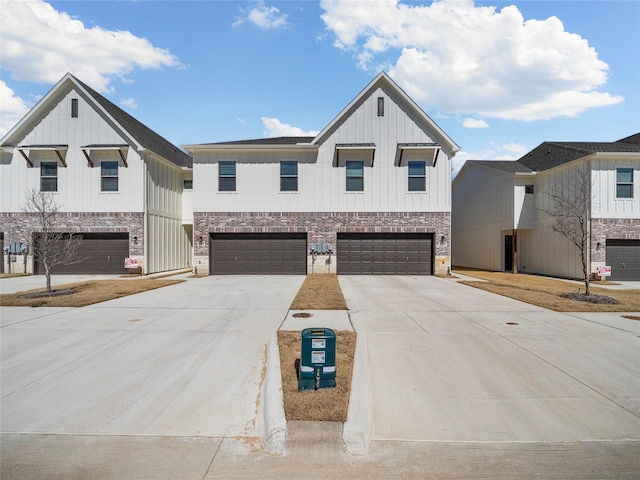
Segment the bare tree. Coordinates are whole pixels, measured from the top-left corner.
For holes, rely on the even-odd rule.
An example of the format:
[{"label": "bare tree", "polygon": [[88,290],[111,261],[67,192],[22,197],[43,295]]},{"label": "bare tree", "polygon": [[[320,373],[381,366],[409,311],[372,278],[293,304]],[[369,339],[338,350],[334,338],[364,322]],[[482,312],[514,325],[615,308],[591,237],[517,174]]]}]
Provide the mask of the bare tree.
[{"label": "bare tree", "polygon": [[27,194],[23,211],[31,217],[32,221],[17,227],[18,233],[26,243],[31,243],[32,254],[42,265],[46,279],[46,290],[48,294],[52,293],[51,284],[51,269],[57,265],[68,265],[82,262],[85,258],[79,256],[79,249],[82,240],[81,236],[59,231],[58,221],[59,204],[55,202],[54,196],[49,193],[30,190]]},{"label": "bare tree", "polygon": [[542,210],[551,217],[553,222],[550,227],[555,232],[559,233],[569,240],[577,249],[581,257],[583,277],[586,291],[584,295],[590,295],[590,282],[589,259],[590,248],[589,235],[589,223],[591,203],[591,173],[588,166],[577,168],[575,176],[571,177],[569,181],[556,184],[546,192],[549,202]]}]

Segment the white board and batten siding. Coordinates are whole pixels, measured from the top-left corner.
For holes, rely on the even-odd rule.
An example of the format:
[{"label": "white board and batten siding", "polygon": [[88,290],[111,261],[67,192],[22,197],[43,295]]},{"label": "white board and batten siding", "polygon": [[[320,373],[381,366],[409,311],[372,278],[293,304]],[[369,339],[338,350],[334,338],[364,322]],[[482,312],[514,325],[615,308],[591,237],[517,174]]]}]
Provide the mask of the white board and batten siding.
[{"label": "white board and batten siding", "polygon": [[[398,143],[438,143],[437,139],[397,104],[395,94],[380,87],[356,106],[347,118],[318,142],[318,147],[305,146],[258,150],[234,148],[225,149],[223,145],[187,147],[194,155],[194,203],[199,211],[226,212],[281,211],[311,212],[450,212],[450,157],[444,150],[439,152],[436,165],[430,166],[433,150],[418,151],[405,151],[402,166],[395,165]],[[426,175],[426,192],[408,192],[408,173],[407,160],[427,160]],[[347,192],[345,160],[364,160],[364,192]],[[280,192],[280,161],[298,161],[298,192]],[[218,192],[218,164],[222,161],[236,161],[236,192]],[[340,149],[339,164],[335,166],[336,144],[374,144],[373,163],[371,149]],[[385,102],[384,116],[377,116],[377,97],[383,97]]]},{"label": "white board and batten siding", "polygon": [[503,256],[504,232],[511,233],[517,224],[514,207],[515,199],[513,174],[497,170],[486,165],[470,164],[454,178],[456,193],[453,197],[452,212],[452,265],[496,270],[503,270]]},{"label": "white board and batten siding", "polygon": [[192,242],[189,233],[191,229],[185,229],[183,219],[183,173],[181,169],[167,161],[151,155],[146,155],[147,175],[146,179],[147,203],[147,237],[154,240],[147,243],[147,271],[152,272],[166,271],[183,268],[190,265]]},{"label": "white board and batten siding", "polygon": [[[592,218],[617,218],[640,219],[640,160],[626,157],[618,157],[612,156],[608,158],[597,157],[591,160],[592,176]],[[631,198],[617,198],[616,190],[617,176],[616,169],[621,168],[633,168],[634,190]]]},{"label": "white board and batten siding", "polygon": [[[43,117],[36,120],[18,145],[67,145],[66,151],[61,151],[67,167],[62,164],[53,150],[25,150],[34,166],[30,168],[18,149],[14,149],[9,165],[3,165],[1,196],[3,211],[21,212],[25,203],[26,193],[33,189],[40,192],[40,162],[58,162],[58,190],[54,196],[62,212],[142,212],[144,203],[142,183],[144,169],[138,153],[132,148],[125,149],[127,168],[116,150],[95,150],[90,153],[94,166],[90,165],[82,151],[83,146],[100,144],[107,145],[123,145],[127,143],[75,90],[71,90]],[[101,161],[118,161],[118,192],[101,192]],[[78,118],[71,118],[71,99],[78,99]]]}]

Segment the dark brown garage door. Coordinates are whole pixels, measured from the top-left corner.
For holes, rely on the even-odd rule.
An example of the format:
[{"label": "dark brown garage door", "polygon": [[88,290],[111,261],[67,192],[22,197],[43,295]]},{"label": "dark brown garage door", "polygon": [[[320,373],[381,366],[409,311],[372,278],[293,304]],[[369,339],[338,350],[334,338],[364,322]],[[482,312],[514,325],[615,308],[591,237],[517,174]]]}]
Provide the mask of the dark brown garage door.
[{"label": "dark brown garage door", "polygon": [[[129,270],[124,268],[124,264],[125,258],[129,256],[129,240],[128,233],[80,233],[82,241],[78,251],[78,257],[85,259],[78,263],[67,265],[57,265],[52,268],[52,274],[114,274],[129,273]],[[44,274],[44,269],[36,257],[35,270],[36,274]]]},{"label": "dark brown garage door", "polygon": [[254,234],[211,234],[210,249],[210,273],[230,275],[237,274],[285,274],[306,275],[307,256],[306,251],[306,233],[258,233]]},{"label": "dark brown garage door", "polygon": [[611,267],[611,280],[625,281],[640,281],[640,240],[614,240],[608,239],[606,243],[606,264]]},{"label": "dark brown garage door", "polygon": [[363,234],[349,233],[337,233],[337,272],[342,275],[359,274],[368,275],[373,274],[396,275],[432,275],[433,255],[433,234],[419,233],[367,233]]}]

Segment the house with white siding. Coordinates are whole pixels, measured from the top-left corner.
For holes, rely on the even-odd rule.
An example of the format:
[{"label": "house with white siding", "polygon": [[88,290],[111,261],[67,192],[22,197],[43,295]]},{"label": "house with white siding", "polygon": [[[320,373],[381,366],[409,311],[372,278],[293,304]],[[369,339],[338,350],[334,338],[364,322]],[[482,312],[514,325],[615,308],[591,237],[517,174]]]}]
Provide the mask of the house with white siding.
[{"label": "house with white siding", "polygon": [[[2,156],[0,167],[0,242],[13,252],[23,246],[28,249],[34,238],[21,238],[17,226],[28,226],[36,236],[39,229],[33,223],[33,216],[24,212],[27,192],[48,192],[60,207],[56,222],[60,232],[78,234],[83,238],[80,256],[87,260],[77,264],[56,266],[53,273],[127,273],[125,259],[144,273],[166,271],[190,266],[192,253],[191,160],[189,155],[157,134],[72,75],[67,73],[0,141]],[[3,255],[2,271],[16,271],[17,266],[10,263],[16,255]],[[28,255],[27,270],[39,274],[39,261]]]},{"label": "house with white siding", "polygon": [[451,159],[459,148],[413,100],[385,73],[381,73],[359,94],[316,137],[286,137],[199,144],[182,146],[193,156],[193,208],[194,268],[212,274],[301,274],[324,271],[348,274],[445,274],[450,270],[451,220]]},{"label": "house with white siding", "polygon": [[581,170],[587,172],[588,203],[585,217],[589,230],[588,262],[590,271],[596,276],[599,267],[610,266],[612,280],[640,280],[640,133],[614,142],[545,142],[516,161],[467,161],[454,180],[452,186],[452,256],[454,265],[498,271],[516,271],[561,277],[582,278],[581,252],[570,241],[550,228],[553,220],[545,211],[549,211],[551,192],[573,185]]}]

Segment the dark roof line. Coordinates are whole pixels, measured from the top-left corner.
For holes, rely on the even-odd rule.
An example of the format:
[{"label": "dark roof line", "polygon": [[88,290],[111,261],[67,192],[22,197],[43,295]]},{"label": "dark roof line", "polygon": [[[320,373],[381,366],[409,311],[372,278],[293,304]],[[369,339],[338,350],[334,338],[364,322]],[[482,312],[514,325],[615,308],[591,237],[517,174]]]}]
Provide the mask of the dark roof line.
[{"label": "dark roof line", "polygon": [[73,79],[85,89],[93,98],[97,102],[128,132],[144,147],[152,151],[175,164],[181,167],[192,167],[193,161],[191,156],[161,136],[120,108],[74,76],[70,75]]},{"label": "dark roof line", "polygon": [[310,143],[316,137],[310,136],[284,136],[280,137],[274,137],[255,139],[220,142],[206,143],[202,145],[295,145],[301,143],[305,144]]}]

